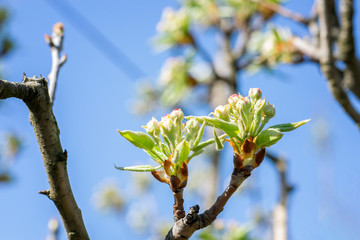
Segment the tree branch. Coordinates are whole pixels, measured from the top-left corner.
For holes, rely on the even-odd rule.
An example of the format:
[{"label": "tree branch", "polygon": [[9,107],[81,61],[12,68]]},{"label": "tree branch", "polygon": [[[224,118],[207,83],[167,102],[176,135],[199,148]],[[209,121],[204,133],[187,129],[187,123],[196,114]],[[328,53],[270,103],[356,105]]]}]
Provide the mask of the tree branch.
[{"label": "tree branch", "polygon": [[38,78],[27,78],[24,73],[23,79],[23,83],[16,83],[0,80],[0,99],[4,99],[12,97],[18,98],[24,101],[29,110],[30,116],[30,123],[32,124],[37,141],[39,145],[48,179],[50,188],[46,195],[54,202],[62,218],[68,239],[73,240],[84,240],[89,239],[82,217],[81,211],[78,206],[73,195],[70,184],[67,171],[67,151],[63,151],[59,136],[60,132],[54,115],[53,114],[47,86],[47,82],[44,77]]},{"label": "tree branch", "polygon": [[247,178],[250,176],[253,168],[249,166],[243,168],[239,170],[234,168],[229,185],[223,193],[218,197],[213,205],[207,210],[203,213],[198,215],[199,211],[199,207],[198,205],[191,207],[189,211],[186,216],[179,220],[175,222],[174,226],[171,228],[166,237],[165,240],[182,240],[189,239],[195,231],[204,228],[212,223],[216,218],[222,211],[227,202],[233,194],[243,182]]},{"label": "tree branch", "polygon": [[346,93],[341,85],[341,78],[340,71],[335,67],[332,47],[333,45],[333,41],[331,31],[333,26],[330,24],[333,20],[331,17],[331,7],[329,1],[323,0],[318,0],[318,9],[320,29],[320,45],[322,54],[320,60],[321,69],[325,77],[327,78],[330,90],[335,98],[340,104],[346,112],[353,120],[357,125],[360,129],[360,115],[353,106],[350,101]]},{"label": "tree branch", "polygon": [[282,158],[277,157],[271,153],[268,152],[266,156],[272,161],[278,172],[280,177],[281,190],[280,199],[274,209],[273,214],[273,239],[280,240],[288,240],[288,201],[289,195],[293,189],[293,186],[289,182],[287,178],[287,168],[286,161]]},{"label": "tree branch", "polygon": [[174,220],[175,222],[179,220],[185,216],[185,213],[183,205],[184,201],[183,196],[183,192],[184,188],[179,188],[175,190],[177,191],[173,191],[174,201],[174,207],[173,205],[174,211]]},{"label": "tree branch", "polygon": [[341,26],[340,33],[338,39],[339,58],[346,63],[346,68],[344,74],[344,85],[348,88],[360,99],[360,63],[355,54],[355,45],[353,31],[353,17],[354,11],[353,0],[342,0],[339,7],[340,11]]},{"label": "tree branch", "polygon": [[273,11],[280,15],[293,20],[302,24],[307,25],[310,21],[310,19],[304,17],[297,13],[295,13],[279,4],[276,4],[268,2],[265,2],[261,3],[261,6]]}]

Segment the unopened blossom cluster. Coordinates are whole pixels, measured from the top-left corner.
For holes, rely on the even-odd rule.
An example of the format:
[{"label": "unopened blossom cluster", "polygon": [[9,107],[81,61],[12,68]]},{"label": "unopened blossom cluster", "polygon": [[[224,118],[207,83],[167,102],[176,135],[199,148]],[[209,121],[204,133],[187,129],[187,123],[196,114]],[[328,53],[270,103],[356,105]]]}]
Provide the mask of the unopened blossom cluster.
[{"label": "unopened blossom cluster", "polygon": [[[255,168],[260,165],[265,156],[265,148],[269,147],[273,145],[282,138],[284,132],[292,131],[310,120],[305,120],[298,122],[281,124],[272,126],[264,130],[265,125],[275,116],[275,107],[262,98],[262,92],[257,88],[250,88],[248,96],[243,97],[239,94],[235,94],[229,97],[228,104],[219,106],[212,112],[213,117],[209,116],[192,116],[184,117],[183,113],[180,109],[176,109],[163,117],[158,121],[154,118],[147,123],[144,127],[146,133],[126,130],[124,131],[118,131],[121,135],[137,147],[142,149],[154,160],[158,163],[158,166],[145,165],[128,167],[115,167],[121,170],[138,171],[150,171],[155,178],[160,181],[168,184],[173,191],[186,186],[188,178],[188,163],[193,157],[202,153],[204,148],[214,142],[217,150],[223,149],[224,143],[228,142],[233,149],[234,153],[234,167],[239,170],[248,166]],[[214,127],[214,138],[202,141],[205,125]],[[220,136],[217,135],[215,128],[223,131],[224,134]]]},{"label": "unopened blossom cluster", "polygon": [[[263,130],[270,119],[274,117],[276,112],[274,106],[266,101],[266,99],[262,99],[262,93],[260,89],[256,88],[250,88],[248,96],[243,97],[239,94],[234,94],[228,98],[228,104],[218,106],[213,113],[214,117],[195,117],[191,116],[187,119],[196,119],[209,125],[224,131],[228,138],[226,140],[231,145],[236,156],[234,160],[234,166],[240,169],[246,166],[250,166],[254,168],[258,167],[261,163],[265,156],[265,148],[273,145],[282,138],[284,132],[291,131],[304,124],[310,120],[306,120],[295,123],[291,123],[276,125]],[[222,141],[215,141],[220,145],[217,149],[222,149]],[[217,139],[216,132],[214,131],[215,140]]]},{"label": "unopened blossom cluster", "polygon": [[183,124],[184,115],[181,109],[174,109],[171,113],[164,116],[159,122],[154,118],[148,122],[144,128],[147,134],[141,132],[125,131],[118,131],[121,135],[136,146],[144,150],[152,159],[156,161],[159,165],[155,167],[148,165],[129,167],[116,167],[121,170],[136,171],[151,171],[152,175],[159,181],[169,184],[172,190],[185,187],[187,183],[188,171],[187,165],[192,158],[202,152],[204,148],[215,141],[211,139],[205,142],[201,142],[204,130],[205,124],[201,125],[196,119],[190,120]]}]

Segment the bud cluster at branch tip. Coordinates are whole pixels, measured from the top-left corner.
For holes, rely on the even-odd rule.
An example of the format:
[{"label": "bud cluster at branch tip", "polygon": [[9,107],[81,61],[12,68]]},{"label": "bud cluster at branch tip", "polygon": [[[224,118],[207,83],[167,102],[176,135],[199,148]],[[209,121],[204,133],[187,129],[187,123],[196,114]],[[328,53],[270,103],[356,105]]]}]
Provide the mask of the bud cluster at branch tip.
[{"label": "bud cluster at branch tip", "polygon": [[115,167],[120,170],[151,172],[156,179],[162,182],[169,184],[170,188],[174,191],[179,188],[185,187],[187,183],[188,171],[187,165],[193,157],[202,153],[205,147],[215,142],[213,138],[203,142],[201,141],[204,131],[205,124],[201,125],[199,121],[193,119],[183,123],[184,119],[184,115],[181,109],[174,109],[171,113],[162,117],[160,123],[153,117],[144,128],[147,134],[142,132],[128,131],[119,131],[120,135],[129,141],[134,145],[142,149],[154,160],[159,164],[157,167],[146,165],[127,167]]},{"label": "bud cluster at branch tip", "polygon": [[[232,147],[235,153],[234,162],[234,166],[239,169],[248,166],[255,168],[259,166],[265,156],[265,148],[273,145],[282,138],[284,132],[293,130],[309,121],[310,120],[306,120],[295,123],[291,123],[276,125],[263,130],[265,126],[276,113],[274,105],[267,103],[266,99],[262,99],[262,93],[260,89],[252,87],[249,91],[248,96],[244,97],[239,94],[234,94],[229,97],[227,105],[219,105],[212,113],[214,117],[186,117],[189,119],[195,119],[208,125],[221,130],[229,137],[226,139]],[[217,149],[223,149],[222,141],[216,141],[217,145]],[[214,137],[217,139],[216,131],[214,131]]]}]

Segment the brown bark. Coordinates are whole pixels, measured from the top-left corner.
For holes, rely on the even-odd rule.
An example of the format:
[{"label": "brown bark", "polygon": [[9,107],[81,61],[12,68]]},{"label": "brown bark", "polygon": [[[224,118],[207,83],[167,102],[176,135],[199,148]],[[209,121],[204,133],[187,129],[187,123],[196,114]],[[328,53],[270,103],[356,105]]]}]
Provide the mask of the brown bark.
[{"label": "brown bark", "polygon": [[73,195],[70,184],[67,171],[67,152],[62,148],[59,136],[60,132],[54,115],[53,114],[47,86],[47,82],[44,77],[38,78],[28,78],[24,75],[22,83],[17,83],[0,80],[0,99],[4,99],[12,97],[18,98],[24,101],[29,110],[30,116],[30,123],[32,124],[37,141],[39,145],[50,187],[50,190],[41,192],[49,197],[55,204],[60,214],[65,227],[68,239],[75,240],[84,240],[89,239],[82,217],[81,211],[78,206]]}]

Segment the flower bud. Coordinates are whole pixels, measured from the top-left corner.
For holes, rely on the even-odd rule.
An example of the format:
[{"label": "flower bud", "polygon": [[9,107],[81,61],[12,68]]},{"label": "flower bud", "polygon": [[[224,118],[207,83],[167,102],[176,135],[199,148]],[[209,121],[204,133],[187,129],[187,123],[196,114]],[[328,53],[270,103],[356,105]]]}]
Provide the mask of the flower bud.
[{"label": "flower bud", "polygon": [[160,126],[158,121],[153,117],[152,120],[150,120],[144,128],[145,128],[146,132],[150,135],[154,136],[158,136],[160,133]]},{"label": "flower bud", "polygon": [[216,117],[223,120],[228,121],[230,120],[229,111],[229,105],[224,105],[226,106],[221,105],[215,108],[214,113],[215,117]]},{"label": "flower bud", "polygon": [[190,120],[186,122],[185,129],[186,140],[189,141],[190,141],[195,138],[199,131],[201,126],[198,120],[191,118]]},{"label": "flower bud", "polygon": [[237,94],[235,94],[231,95],[228,99],[228,103],[232,106],[235,107],[236,105],[236,104],[241,97]]},{"label": "flower bud", "polygon": [[274,106],[275,105],[270,104],[266,104],[263,110],[264,115],[268,118],[270,118],[274,117],[276,112]]},{"label": "flower bud", "polygon": [[170,114],[170,118],[174,120],[177,123],[175,124],[179,124],[179,126],[182,122],[184,117],[184,115],[181,109],[174,109]]},{"label": "flower bud", "polygon": [[251,100],[256,101],[260,99],[261,99],[262,95],[262,93],[260,89],[258,88],[250,88],[249,93],[248,93],[251,99]]}]

